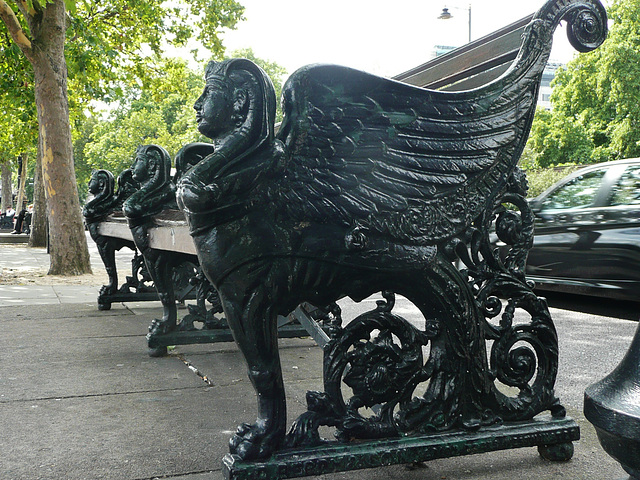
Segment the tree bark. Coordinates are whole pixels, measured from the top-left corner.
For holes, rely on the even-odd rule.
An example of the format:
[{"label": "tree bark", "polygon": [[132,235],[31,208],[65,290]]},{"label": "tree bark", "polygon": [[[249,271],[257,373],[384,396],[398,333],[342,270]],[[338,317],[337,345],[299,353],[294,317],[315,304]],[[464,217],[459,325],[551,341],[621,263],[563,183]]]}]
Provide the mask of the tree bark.
[{"label": "tree bark", "polygon": [[38,116],[41,157],[42,176],[47,207],[47,215],[49,226],[50,267],[49,274],[60,275],[79,275],[91,272],[88,250],[79,200],[74,167],[67,92],[67,72],[64,50],[66,23],[65,5],[63,0],[56,0],[45,5],[39,14],[31,18],[30,27],[33,37],[30,61],[34,69],[36,106]]},{"label": "tree bark", "polygon": [[46,202],[42,177],[41,158],[41,147],[39,141],[34,180],[34,185],[33,212],[31,224],[31,232],[29,240],[29,247],[47,247],[46,208]]},{"label": "tree bark", "polygon": [[27,153],[20,156],[22,160],[20,164],[21,168],[18,179],[19,177],[18,194],[16,200],[16,211],[18,212],[22,209],[23,205],[27,203],[25,195],[25,190],[28,161]]},{"label": "tree bark", "polygon": [[1,171],[2,193],[1,206],[2,212],[5,212],[8,207],[12,206],[13,202],[12,200],[11,163],[7,160],[1,164]]}]

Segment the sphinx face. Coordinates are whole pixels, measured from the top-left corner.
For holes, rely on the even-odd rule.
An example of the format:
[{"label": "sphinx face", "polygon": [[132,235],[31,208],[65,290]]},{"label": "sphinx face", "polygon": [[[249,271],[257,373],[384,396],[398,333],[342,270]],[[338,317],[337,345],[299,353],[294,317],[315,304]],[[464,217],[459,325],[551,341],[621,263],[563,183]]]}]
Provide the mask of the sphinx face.
[{"label": "sphinx face", "polygon": [[145,156],[143,155],[137,155],[131,168],[132,172],[132,177],[137,181],[142,183],[150,177],[150,173],[148,170],[149,165]]},{"label": "sphinx face", "polygon": [[194,108],[196,111],[196,118],[198,125],[198,129],[201,133],[209,138],[214,139],[230,131],[234,126],[232,116],[234,112],[233,103],[230,93],[225,89],[210,85],[207,85],[202,94],[194,104]]},{"label": "sphinx face", "polygon": [[100,181],[97,177],[96,175],[93,175],[90,180],[88,187],[88,191],[92,194],[94,195],[100,192],[101,188]]}]

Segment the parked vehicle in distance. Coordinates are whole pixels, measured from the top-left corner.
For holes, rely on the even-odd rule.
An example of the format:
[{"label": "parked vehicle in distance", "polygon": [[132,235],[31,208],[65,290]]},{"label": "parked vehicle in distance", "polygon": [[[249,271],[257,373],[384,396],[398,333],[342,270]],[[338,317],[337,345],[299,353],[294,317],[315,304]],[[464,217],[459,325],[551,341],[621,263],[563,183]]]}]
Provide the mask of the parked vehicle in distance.
[{"label": "parked vehicle in distance", "polygon": [[[534,247],[530,250],[526,271],[527,278],[534,281],[537,289],[598,296],[635,301],[640,301],[640,159],[635,158],[598,164],[581,169],[569,175],[529,202],[535,215]],[[505,245],[497,241],[496,246]]]}]

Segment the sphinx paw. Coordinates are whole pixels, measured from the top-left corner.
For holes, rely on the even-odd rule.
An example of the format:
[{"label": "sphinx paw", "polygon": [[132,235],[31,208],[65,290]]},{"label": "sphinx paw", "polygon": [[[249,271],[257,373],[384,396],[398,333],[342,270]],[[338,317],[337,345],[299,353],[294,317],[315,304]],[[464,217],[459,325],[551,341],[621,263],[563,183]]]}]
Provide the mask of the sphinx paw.
[{"label": "sphinx paw", "polygon": [[238,428],[236,432],[232,437],[229,442],[230,453],[238,456],[241,460],[248,461],[266,459],[278,448],[282,440],[283,432],[278,431],[272,432],[268,431],[263,425],[242,423]]},{"label": "sphinx paw", "polygon": [[149,327],[149,335],[151,336],[167,334],[168,333],[175,329],[175,323],[170,322],[157,319],[154,319]]},{"label": "sphinx paw", "polygon": [[107,285],[104,285],[100,288],[99,295],[102,296],[115,294],[117,290],[115,286],[111,284]]}]

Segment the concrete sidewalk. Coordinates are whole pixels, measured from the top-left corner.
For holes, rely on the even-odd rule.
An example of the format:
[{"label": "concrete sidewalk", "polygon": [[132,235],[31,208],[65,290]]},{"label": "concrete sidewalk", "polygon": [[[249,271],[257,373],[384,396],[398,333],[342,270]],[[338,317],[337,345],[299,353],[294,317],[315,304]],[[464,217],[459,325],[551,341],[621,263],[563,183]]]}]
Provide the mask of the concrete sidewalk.
[{"label": "concrete sidewalk", "polygon": [[[239,423],[255,419],[255,397],[238,350],[233,343],[181,346],[162,359],[148,357],[144,337],[151,320],[162,315],[158,303],[114,304],[110,311],[99,311],[86,286],[56,289],[56,298],[46,298],[48,304],[38,304],[36,300],[45,300],[43,290],[34,298],[27,292],[19,291],[22,303],[0,306],[1,329],[0,348],[0,480],[21,479],[206,480],[221,479],[221,459],[226,452],[228,439]],[[622,468],[601,449],[592,427],[582,416],[582,392],[586,386],[611,371],[627,350],[637,323],[612,318],[603,323],[598,316],[551,309],[560,335],[561,353],[573,348],[588,351],[580,365],[561,365],[556,390],[571,416],[580,424],[582,435],[571,462],[551,463],[539,458],[535,447],[432,461],[418,467],[396,466],[306,478],[379,480],[508,479],[619,479],[625,477]],[[290,422],[305,410],[306,391],[322,389],[322,351],[308,339],[280,340]],[[11,297],[6,288],[2,287],[2,297]]]},{"label": "concrete sidewalk", "polygon": [[[6,306],[29,305],[46,305],[83,303],[96,305],[101,284],[89,285],[3,285],[1,270],[6,269],[16,270],[21,268],[40,269],[45,273],[49,267],[49,256],[45,248],[29,248],[26,244],[0,243],[0,307]],[[131,265],[132,251],[123,247],[122,251],[116,252],[116,261],[120,275],[130,272]],[[98,252],[97,247],[87,232],[87,238],[92,269],[95,272],[104,272],[104,266]],[[26,235],[15,235],[11,237],[27,238]]]}]

